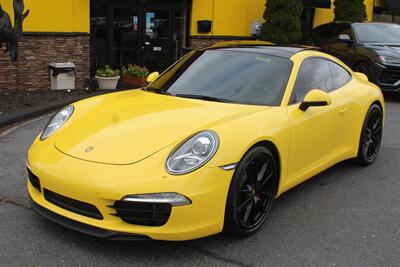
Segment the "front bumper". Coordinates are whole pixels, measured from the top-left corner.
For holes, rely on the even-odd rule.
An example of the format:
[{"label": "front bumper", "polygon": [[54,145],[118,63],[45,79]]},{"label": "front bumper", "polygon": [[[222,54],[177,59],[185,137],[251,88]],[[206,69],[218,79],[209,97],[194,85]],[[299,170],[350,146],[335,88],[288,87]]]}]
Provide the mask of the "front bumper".
[{"label": "front bumper", "polygon": [[376,63],[375,66],[375,71],[378,85],[383,91],[400,92],[400,66],[384,65]]},{"label": "front bumper", "polygon": [[148,240],[149,238],[145,236],[123,233],[103,229],[99,228],[72,220],[66,217],[60,215],[39,205],[31,199],[31,203],[32,207],[35,212],[51,221],[52,221],[63,226],[85,234],[100,238],[111,240],[122,241],[131,241]]},{"label": "front bumper", "polygon": [[[28,154],[28,160],[31,170],[40,180],[40,191],[28,181],[28,191],[35,209],[39,214],[67,227],[95,236],[111,239],[135,239],[145,237],[157,240],[187,240],[199,238],[221,232],[223,228],[226,200],[233,171],[225,171],[220,168],[204,166],[198,170],[190,174],[179,176],[169,175],[164,169],[164,153],[154,155],[141,162],[130,165],[109,165],[90,162],[73,158],[62,153],[50,145],[42,144],[38,146],[33,145]],[[172,207],[168,222],[161,226],[151,226],[137,225],[125,222],[120,218],[115,216],[114,204],[128,195],[155,193],[161,192],[176,192],[188,197],[192,201],[191,205]],[[103,218],[99,219],[89,217],[63,208],[48,201],[44,195],[45,189],[72,199],[93,205],[98,209]]]}]

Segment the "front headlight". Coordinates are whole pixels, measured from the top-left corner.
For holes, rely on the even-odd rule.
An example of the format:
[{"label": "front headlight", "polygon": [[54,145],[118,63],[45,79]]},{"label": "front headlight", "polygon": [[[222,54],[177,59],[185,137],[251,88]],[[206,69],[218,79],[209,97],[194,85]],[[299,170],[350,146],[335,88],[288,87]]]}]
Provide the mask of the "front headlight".
[{"label": "front headlight", "polygon": [[379,58],[380,62],[388,64],[400,64],[400,58],[396,57],[388,56],[384,56],[380,55]]},{"label": "front headlight", "polygon": [[43,131],[40,138],[42,141],[46,139],[50,136],[60,128],[61,128],[64,123],[70,118],[74,110],[74,106],[68,106],[54,115],[50,120]]},{"label": "front headlight", "polygon": [[166,168],[169,173],[174,174],[185,174],[193,171],[199,168],[205,164],[213,157],[217,150],[219,145],[218,136],[214,132],[210,131],[205,131],[197,134],[193,136],[186,141],[175,149],[168,158],[166,164]]}]

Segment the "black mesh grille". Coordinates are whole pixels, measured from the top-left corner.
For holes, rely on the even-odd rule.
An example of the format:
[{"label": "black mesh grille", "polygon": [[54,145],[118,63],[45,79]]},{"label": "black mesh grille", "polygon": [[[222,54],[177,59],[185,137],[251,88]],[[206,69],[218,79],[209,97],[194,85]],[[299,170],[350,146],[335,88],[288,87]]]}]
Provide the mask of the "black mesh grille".
[{"label": "black mesh grille", "polygon": [[393,71],[389,70],[391,71],[386,71],[383,73],[381,78],[381,82],[385,84],[393,85],[400,81],[400,71]]},{"label": "black mesh grille", "polygon": [[87,203],[75,200],[58,194],[46,189],[44,189],[44,195],[46,200],[55,205],[78,214],[97,219],[103,219],[103,216],[95,206]]},{"label": "black mesh grille", "polygon": [[39,191],[41,192],[41,190],[40,181],[38,177],[33,174],[29,168],[27,168],[27,172],[29,181],[30,181],[31,185]]},{"label": "black mesh grille", "polygon": [[135,202],[121,201],[117,201],[110,207],[115,209],[116,213],[111,215],[113,215],[121,218],[124,222],[132,224],[150,226],[161,226],[167,223],[171,213],[171,205],[166,203],[145,203]]}]

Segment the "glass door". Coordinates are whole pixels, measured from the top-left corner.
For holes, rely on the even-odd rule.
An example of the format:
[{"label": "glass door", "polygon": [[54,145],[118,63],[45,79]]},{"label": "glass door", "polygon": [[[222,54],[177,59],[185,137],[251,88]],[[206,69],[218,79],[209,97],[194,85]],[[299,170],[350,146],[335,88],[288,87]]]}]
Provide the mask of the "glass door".
[{"label": "glass door", "polygon": [[188,18],[187,17],[187,8],[177,8],[174,10],[173,21],[174,25],[173,26],[173,32],[172,55],[172,60],[175,61],[182,57],[185,53],[187,36],[188,31],[187,30],[188,23],[187,22]]},{"label": "glass door", "polygon": [[138,64],[140,60],[140,14],[139,9],[129,8],[122,8],[116,7],[112,9],[111,32],[111,62],[115,67],[130,64]]},{"label": "glass door", "polygon": [[[188,36],[188,9],[185,0],[164,1],[166,2],[152,0],[142,1],[136,1],[132,0],[132,2],[119,2],[107,1],[106,27],[106,32],[101,38],[106,38],[105,43],[105,63],[117,68],[129,64],[135,64],[146,67],[151,71],[163,71],[172,63],[181,57],[184,53]],[[99,23],[105,23],[104,20],[98,19]]]},{"label": "glass door", "polygon": [[151,71],[160,71],[164,70],[169,66],[171,57],[171,43],[172,39],[171,28],[170,12],[169,8],[146,8],[144,12],[145,25],[144,32],[144,37],[142,43],[142,61],[141,59],[142,65],[146,66]]}]

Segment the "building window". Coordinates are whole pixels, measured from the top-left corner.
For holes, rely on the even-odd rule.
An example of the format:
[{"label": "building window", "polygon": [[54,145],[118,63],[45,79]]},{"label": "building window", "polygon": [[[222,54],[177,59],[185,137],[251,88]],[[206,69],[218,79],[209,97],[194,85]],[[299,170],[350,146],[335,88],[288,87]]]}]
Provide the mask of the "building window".
[{"label": "building window", "polygon": [[[91,4],[91,11],[90,26],[91,38],[90,42],[91,50],[91,66],[102,66],[106,64],[106,38],[107,34],[106,23],[107,22],[106,15],[106,5],[100,1],[96,2],[94,0]],[[92,69],[92,73],[96,70]]]},{"label": "building window", "polygon": [[400,24],[400,4],[398,1],[388,0],[384,0],[386,1],[381,1],[377,3],[378,5],[374,7],[373,16],[373,21],[382,22],[387,22],[396,23]]},{"label": "building window", "polygon": [[187,0],[149,0],[145,1],[139,0],[122,1],[106,0],[91,0],[91,53],[92,69],[107,64],[116,67],[129,64],[135,64],[148,67],[152,71],[163,71],[173,62],[180,58],[184,54],[189,38],[189,20],[190,2]]}]

